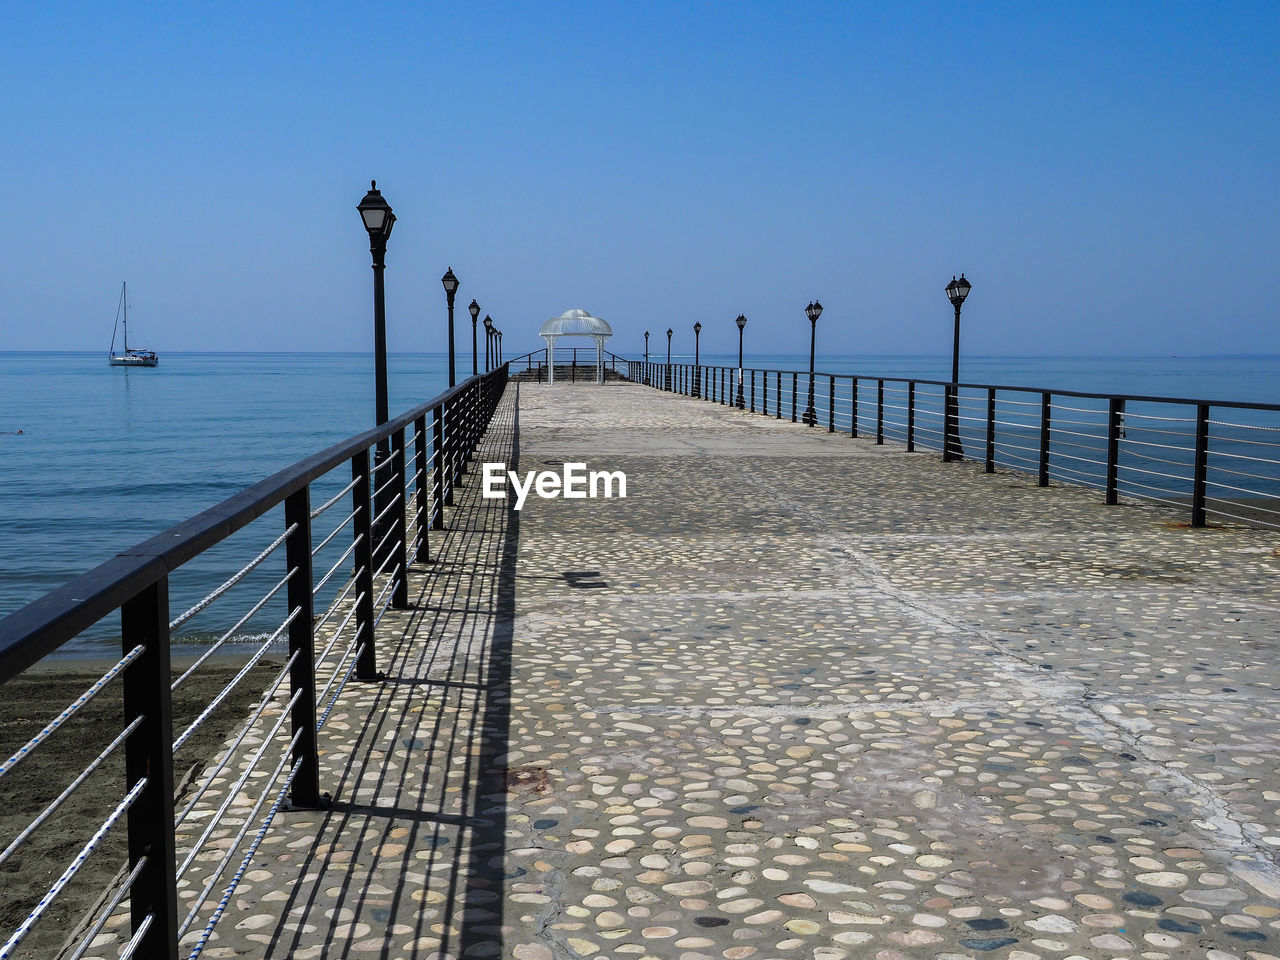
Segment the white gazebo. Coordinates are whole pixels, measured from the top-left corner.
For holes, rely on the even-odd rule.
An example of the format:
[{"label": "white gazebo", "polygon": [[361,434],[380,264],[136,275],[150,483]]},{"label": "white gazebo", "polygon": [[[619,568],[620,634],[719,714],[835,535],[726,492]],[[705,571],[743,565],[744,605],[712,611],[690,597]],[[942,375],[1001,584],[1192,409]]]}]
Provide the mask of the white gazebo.
[{"label": "white gazebo", "polygon": [[571,336],[592,338],[595,342],[597,352],[596,363],[597,383],[604,383],[604,344],[612,335],[612,329],[606,321],[600,318],[591,316],[587,311],[580,309],[570,309],[558,317],[549,319],[540,326],[539,334],[547,343],[548,353],[549,383],[554,383],[555,347],[557,338]]}]

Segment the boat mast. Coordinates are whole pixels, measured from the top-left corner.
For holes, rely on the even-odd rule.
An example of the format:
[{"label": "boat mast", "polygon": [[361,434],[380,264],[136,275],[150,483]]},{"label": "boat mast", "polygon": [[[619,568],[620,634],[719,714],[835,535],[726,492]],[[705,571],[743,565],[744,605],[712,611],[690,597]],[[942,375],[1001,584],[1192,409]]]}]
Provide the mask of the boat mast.
[{"label": "boat mast", "polygon": [[122,282],[123,323],[124,339],[124,354],[128,355],[129,350],[127,342],[127,282]]}]

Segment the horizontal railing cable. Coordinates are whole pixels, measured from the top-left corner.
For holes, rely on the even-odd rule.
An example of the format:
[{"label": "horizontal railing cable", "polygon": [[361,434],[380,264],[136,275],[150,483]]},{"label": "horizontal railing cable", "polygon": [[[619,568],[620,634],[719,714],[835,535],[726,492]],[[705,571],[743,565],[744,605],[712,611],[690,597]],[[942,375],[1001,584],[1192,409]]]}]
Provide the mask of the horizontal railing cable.
[{"label": "horizontal railing cable", "polygon": [[233,742],[221,752],[221,757],[214,767],[203,776],[201,784],[189,799],[185,807],[175,818],[175,828],[180,827],[221,772],[234,757],[236,751],[247,737],[274,697],[299,655],[299,651],[295,651],[269,684],[265,692],[240,728],[240,731]]},{"label": "horizontal railing cable", "polygon": [[355,550],[362,537],[358,535],[353,541],[334,562],[315,585],[312,590],[312,595],[317,596],[322,589],[347,561]]},{"label": "horizontal railing cable", "polygon": [[148,863],[148,857],[144,854],[125,877],[103,909],[99,912],[98,917],[82,939],[77,948],[66,960],[81,960],[105,925]]},{"label": "horizontal railing cable", "polygon": [[[210,938],[217,924],[223,916],[228,903],[266,835],[300,767],[296,763],[281,786],[272,805],[244,855],[240,865],[225,889],[213,915],[188,956],[188,960],[197,960]],[[274,783],[288,758],[286,752],[269,783]],[[261,798],[246,821],[246,826],[256,815],[261,806]],[[236,840],[237,845],[247,831],[243,829]],[[217,872],[222,873],[223,865]],[[262,797],[266,796],[265,790]]]},{"label": "horizontal railing cable", "polygon": [[231,640],[243,626],[259,612],[285,587],[298,568],[296,568],[279,581],[262,597],[230,628],[226,631],[213,643],[207,646],[205,650],[178,678],[171,683],[171,690],[175,690],[185,681],[204,663],[225,644]]},{"label": "horizontal railing cable", "polygon": [[[214,832],[222,826],[222,819],[230,807],[236,800],[268,749],[273,743],[276,735],[284,723],[288,721],[290,712],[303,691],[295,691],[285,705],[269,732],[265,735],[235,784],[229,789],[214,815],[210,819],[204,830],[176,871],[176,876],[182,878],[203,849],[205,844]],[[199,902],[192,909],[192,916],[199,910]],[[186,932],[186,924],[179,930],[179,936]],[[302,731],[298,731],[295,737],[300,736]]]},{"label": "horizontal railing cable", "polygon": [[178,617],[170,622],[169,629],[173,631],[200,612],[242,580],[287,540],[287,539],[297,528],[296,524],[288,528],[260,553],[239,571]]},{"label": "horizontal railing cable", "polygon": [[327,501],[319,507],[315,508],[310,511],[310,518],[314,520],[323,514],[347,495],[357,484],[358,480],[353,479],[342,489],[335,494]]},{"label": "horizontal railing cable", "polygon": [[72,783],[65,788],[23,831],[19,833],[4,851],[0,853],[0,866],[4,863],[58,808],[127,738],[143,721],[146,717],[138,716],[76,776]]},{"label": "horizontal railing cable", "polygon": [[118,960],[131,960],[142,943],[154,920],[154,914],[147,914],[136,930],[128,943],[122,948]]},{"label": "horizontal railing cable", "polygon": [[172,750],[175,754],[199,728],[213,711],[223,702],[226,697],[254,667],[271,646],[297,617],[301,611],[299,607],[291,611],[286,619],[273,633],[270,638],[259,647],[232,679],[214,696],[210,702],[175,741],[172,746]]},{"label": "horizontal railing cable", "polygon": [[[196,898],[186,917],[178,925],[179,939],[189,930],[223,872],[229,864],[257,815],[268,794],[267,793],[289,760],[292,750],[304,732],[300,730],[294,734],[275,769],[267,778],[262,792],[257,798],[251,810],[244,816],[242,825],[226,848],[227,852],[214,868],[201,892]],[[179,877],[185,872],[185,863],[183,870],[179,870]],[[199,950],[191,955],[198,956]],[[220,917],[220,911],[213,921]],[[282,720],[288,718],[286,713]]]},{"label": "horizontal railing cable", "polygon": [[13,952],[55,899],[60,895],[72,878],[76,875],[119,819],[133,804],[149,782],[148,777],[141,777],[97,829],[89,840],[15,931],[8,941],[0,949],[0,960],[8,960],[13,956]]},{"label": "horizontal railing cable", "polygon": [[311,554],[313,558],[325,547],[354,519],[358,516],[359,510],[354,510],[339,523],[334,528],[321,542],[312,549]]},{"label": "horizontal railing cable", "polygon": [[138,658],[146,649],[144,645],[137,645],[116,663],[82,694],[0,766],[0,778],[12,771],[24,759],[69,719],[74,716],[86,705],[113,679],[127,666]]}]

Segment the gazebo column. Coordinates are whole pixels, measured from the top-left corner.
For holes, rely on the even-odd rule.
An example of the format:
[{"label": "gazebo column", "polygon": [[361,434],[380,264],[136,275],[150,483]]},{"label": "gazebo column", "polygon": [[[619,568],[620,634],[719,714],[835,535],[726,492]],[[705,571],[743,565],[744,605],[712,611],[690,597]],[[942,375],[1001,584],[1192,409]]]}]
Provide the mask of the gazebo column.
[{"label": "gazebo column", "polygon": [[554,384],[554,376],[555,354],[554,355],[556,337],[553,335],[545,335],[543,339],[547,342],[548,348],[548,385]]}]

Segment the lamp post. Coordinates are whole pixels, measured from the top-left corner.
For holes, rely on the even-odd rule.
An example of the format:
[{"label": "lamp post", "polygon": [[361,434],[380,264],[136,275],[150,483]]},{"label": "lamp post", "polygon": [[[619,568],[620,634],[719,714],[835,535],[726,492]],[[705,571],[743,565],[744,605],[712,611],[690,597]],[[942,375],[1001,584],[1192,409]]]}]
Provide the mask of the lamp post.
[{"label": "lamp post", "polygon": [[471,317],[472,325],[473,359],[473,376],[478,374],[477,333],[477,324],[480,308],[474,297],[468,308]]},{"label": "lamp post", "polygon": [[962,460],[964,456],[959,433],[958,396],[958,366],[961,306],[972,288],[962,272],[958,281],[953,274],[953,280],[946,286],[946,293],[954,308],[954,328],[952,374],[946,402],[946,419],[943,461]]},{"label": "lamp post", "polygon": [[492,359],[493,323],[490,316],[487,314],[484,320],[484,325],[486,332],[486,373],[492,368]]},{"label": "lamp post", "polygon": [[501,366],[503,362],[502,339],[503,335],[501,330],[497,330],[497,348],[498,366]]},{"label": "lamp post", "polygon": [[736,404],[739,409],[745,409],[745,402],[743,390],[743,333],[747,320],[744,315],[740,314],[735,320],[739,333],[739,353],[738,376],[737,393]]},{"label": "lamp post", "polygon": [[665,388],[669,393],[672,388],[671,353],[671,341],[673,334],[673,330],[669,327],[666,332],[667,340],[667,354],[665,384]]},{"label": "lamp post", "polygon": [[[388,421],[388,400],[385,315],[384,277],[386,244],[392,230],[396,217],[376,186],[376,181],[371,181],[370,189],[357,207],[369,235],[374,274],[375,408],[376,425],[380,427]],[[390,521],[385,515],[386,494],[375,498],[375,515],[384,518],[376,523],[371,532],[372,544],[382,548],[375,551],[374,565],[380,565],[389,547],[387,531]],[[377,442],[374,460],[374,474],[390,456],[388,440],[384,437]]]},{"label": "lamp post", "polygon": [[695,365],[694,372],[693,397],[697,399],[700,395],[700,384],[701,378],[699,341],[700,343],[700,333],[702,326],[700,322],[694,323],[695,341]]},{"label": "lamp post", "polygon": [[455,294],[459,284],[450,267],[442,278],[442,283],[446,292],[447,300],[448,318],[449,386],[452,387],[456,384],[454,348],[454,302]]},{"label": "lamp post", "polygon": [[650,334],[647,330],[644,332],[645,348],[644,381],[645,385],[648,385],[649,381],[649,338]]},{"label": "lamp post", "polygon": [[[396,217],[376,186],[376,181],[371,181],[371,188],[357,207],[369,235],[374,274],[374,306],[376,422],[379,426],[387,421],[388,415],[385,322],[384,274],[386,245],[394,224]],[[384,458],[385,440],[379,442],[379,456]]]},{"label": "lamp post", "polygon": [[816,425],[816,412],[814,404],[814,383],[816,332],[816,323],[823,310],[821,303],[815,300],[809,303],[806,308],[806,314],[811,323],[811,343],[809,381],[807,404],[803,418],[803,422],[807,425],[812,426]]}]

